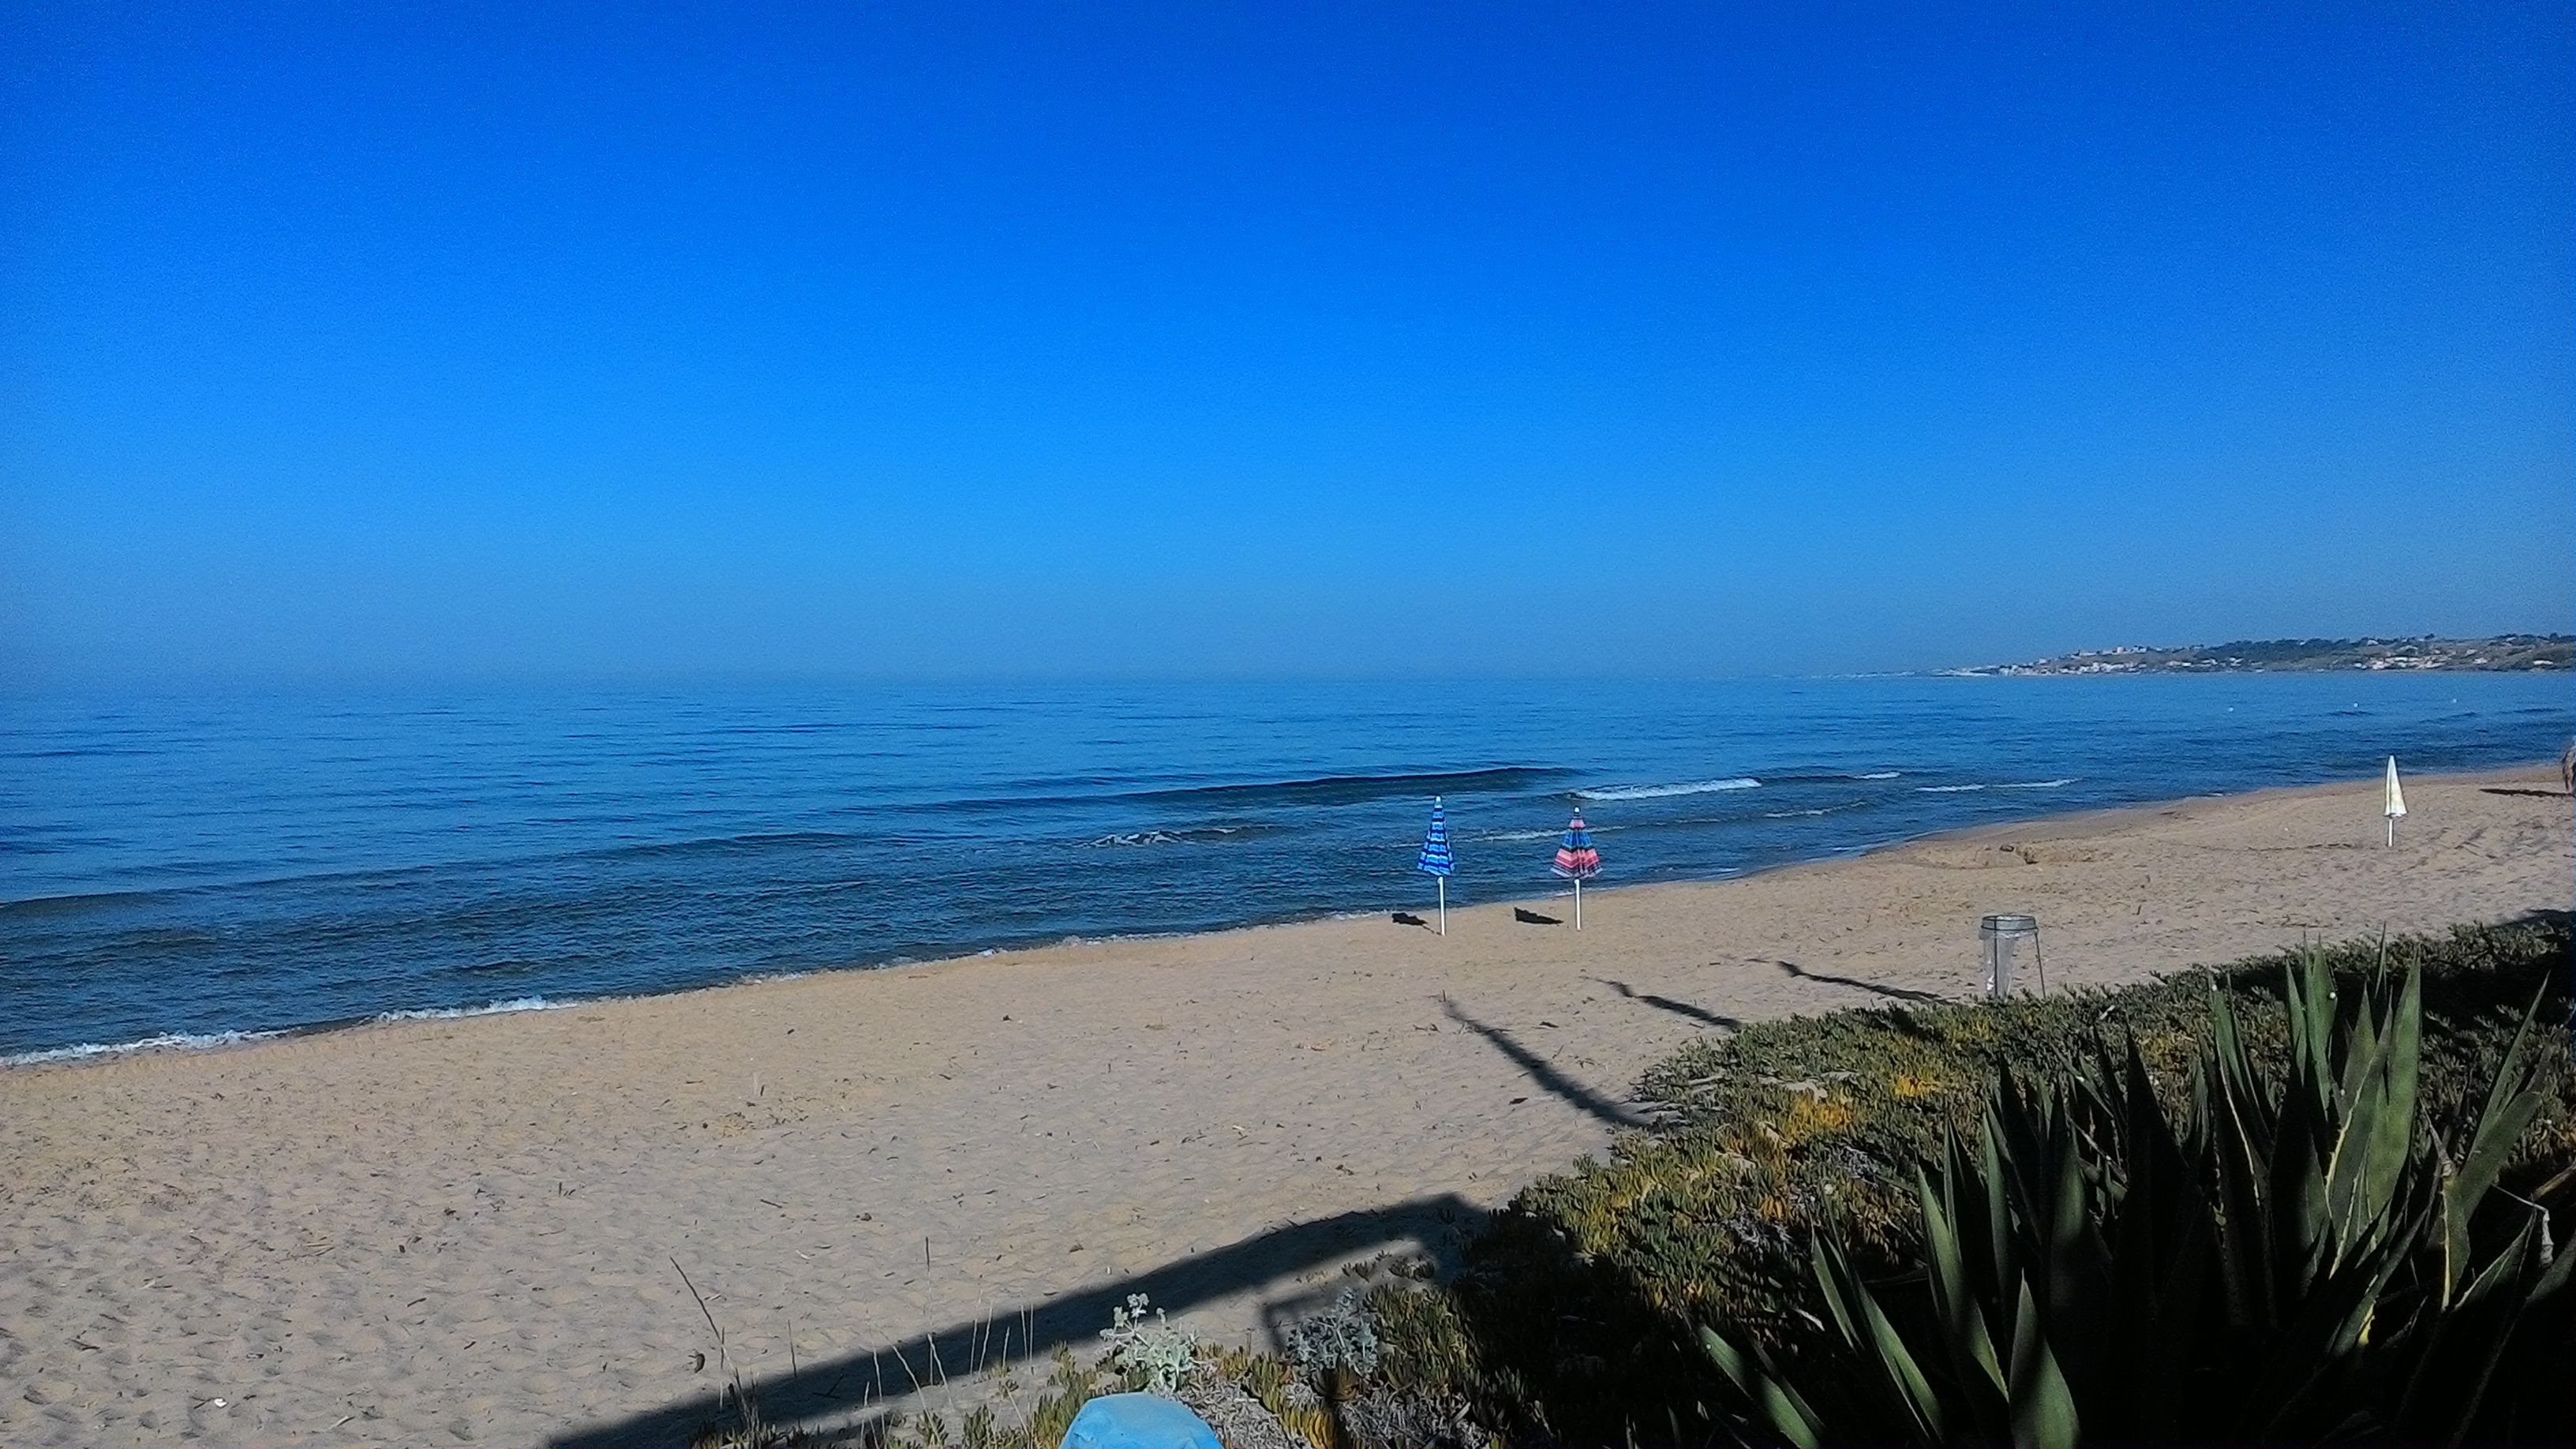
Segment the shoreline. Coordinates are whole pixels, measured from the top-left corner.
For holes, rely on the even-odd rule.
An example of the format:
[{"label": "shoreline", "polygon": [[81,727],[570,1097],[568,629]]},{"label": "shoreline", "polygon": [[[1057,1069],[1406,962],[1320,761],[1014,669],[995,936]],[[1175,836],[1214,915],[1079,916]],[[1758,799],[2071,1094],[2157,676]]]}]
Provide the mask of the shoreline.
[{"label": "shoreline", "polygon": [[1350,1265],[1390,1254],[1452,1263],[1477,1222],[1537,1177],[1603,1151],[1641,1116],[1629,1093],[1647,1068],[1709,1032],[1788,1015],[1975,997],[1979,914],[2022,909],[2042,920],[2051,989],[2106,987],[2330,937],[2417,933],[2568,908],[2576,820],[2550,769],[2414,777],[2407,830],[2384,848],[2375,779],[2004,823],[1720,881],[1663,882],[1598,892],[1579,935],[1544,900],[1452,908],[1445,938],[1375,913],[1193,935],[1065,944],[888,970],[835,971],[529,1011],[314,1033],[217,1050],[140,1053],[0,1071],[0,1369],[25,1392],[0,1397],[0,1442],[30,1446],[123,1443],[684,1445],[710,1406],[712,1345],[683,1268],[746,1378],[806,1388],[764,1404],[776,1417],[826,1428],[866,1409],[871,1367],[1018,1324],[1010,1361],[1088,1346],[1133,1292],[1211,1341],[1275,1345],[1282,1325],[1334,1302]]},{"label": "shoreline", "polygon": [[[400,1009],[373,1015],[267,1028],[238,1028],[202,1033],[161,1033],[129,1042],[67,1044],[0,1056],[0,1080],[22,1072],[73,1068],[149,1057],[233,1052],[321,1036],[410,1028],[486,1018],[685,998],[809,979],[948,968],[999,957],[1089,946],[1185,940],[1382,917],[1390,911],[1365,908],[1242,922],[1201,930],[1073,935],[1042,943],[1004,944],[930,959],[823,965],[792,971],[753,974],[664,991],[556,998],[537,993],[472,1005]],[[2112,830],[2148,816],[2172,817],[2196,806],[2374,787],[2378,777],[2175,797],[2136,804],[2040,814],[2020,819],[1944,829],[1742,871],[1602,887],[1586,893],[1607,903],[1636,893],[1738,882],[1948,843],[1968,843],[2039,831],[2063,838]],[[2537,770],[2554,769],[2555,761],[2537,760],[2525,764],[2460,771],[2424,771],[2408,780],[2469,785],[2527,780]],[[1568,896],[1564,889],[1456,906],[1452,910],[1524,908]]]}]

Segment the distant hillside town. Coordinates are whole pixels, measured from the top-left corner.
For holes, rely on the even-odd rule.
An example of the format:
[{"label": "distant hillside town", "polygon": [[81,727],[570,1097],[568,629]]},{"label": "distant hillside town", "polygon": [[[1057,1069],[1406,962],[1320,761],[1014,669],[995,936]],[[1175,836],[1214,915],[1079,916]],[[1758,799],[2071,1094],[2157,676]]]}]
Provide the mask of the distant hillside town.
[{"label": "distant hillside town", "polygon": [[2079,652],[2027,662],[1938,671],[1950,676],[1996,676],[2325,671],[2541,671],[2570,668],[2576,661],[2576,634],[2508,634],[2476,638],[2283,639],[2169,647],[2131,645]]}]

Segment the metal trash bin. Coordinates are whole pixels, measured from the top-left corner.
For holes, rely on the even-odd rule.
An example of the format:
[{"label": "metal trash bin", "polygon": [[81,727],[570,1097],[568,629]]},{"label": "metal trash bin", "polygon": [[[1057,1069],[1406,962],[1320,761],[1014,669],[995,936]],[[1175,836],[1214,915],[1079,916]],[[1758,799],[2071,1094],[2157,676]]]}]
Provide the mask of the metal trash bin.
[{"label": "metal trash bin", "polygon": [[2042,994],[2046,991],[2044,961],[2040,946],[2039,924],[2034,916],[2026,914],[1995,914],[1982,917],[1979,936],[1988,992],[1991,997],[2002,998],[2014,990],[2014,973],[2020,948],[2026,941]]}]

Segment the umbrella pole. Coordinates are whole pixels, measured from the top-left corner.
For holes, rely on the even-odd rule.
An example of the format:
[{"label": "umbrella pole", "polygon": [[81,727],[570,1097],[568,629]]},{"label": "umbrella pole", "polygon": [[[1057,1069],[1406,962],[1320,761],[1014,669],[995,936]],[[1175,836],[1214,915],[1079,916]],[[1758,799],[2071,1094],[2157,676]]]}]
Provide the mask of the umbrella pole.
[{"label": "umbrella pole", "polygon": [[1581,902],[1581,877],[1577,876],[1574,880],[1574,928],[1580,931],[1582,923]]},{"label": "umbrella pole", "polygon": [[1438,883],[1439,901],[1439,921],[1438,934],[1445,936],[1445,877],[1434,877]]},{"label": "umbrella pole", "polygon": [[2387,820],[2387,845],[2393,848],[2394,842],[2395,816],[2391,815]]}]

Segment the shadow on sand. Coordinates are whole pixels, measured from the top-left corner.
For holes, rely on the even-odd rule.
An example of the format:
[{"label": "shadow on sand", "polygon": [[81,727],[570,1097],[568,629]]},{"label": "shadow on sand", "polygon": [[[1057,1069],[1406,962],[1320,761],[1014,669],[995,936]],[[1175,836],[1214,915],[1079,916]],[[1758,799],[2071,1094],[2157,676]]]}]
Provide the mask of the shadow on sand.
[{"label": "shadow on sand", "polygon": [[1640,993],[1623,981],[1594,978],[1602,984],[1608,986],[1625,998],[1714,1027],[1729,1030],[1739,1029],[1742,1024],[1740,1020],[1679,1000],[1652,993]]},{"label": "shadow on sand", "polygon": [[[802,1367],[752,1386],[766,1417],[783,1427],[827,1426],[828,1442],[864,1444],[881,1424],[881,1405],[924,1383],[1045,1355],[1059,1345],[1092,1347],[1111,1310],[1139,1291],[1175,1312],[1383,1249],[1419,1248],[1447,1286],[1445,1301],[1494,1427],[1509,1442],[1699,1449],[1724,1437],[1699,1413],[1724,1393],[1690,1329],[1707,1318],[1697,1300],[1675,1303],[1667,1263],[1653,1288],[1636,1276],[1629,1252],[1588,1250],[1541,1198],[1490,1214],[1445,1193],[1276,1228],[1222,1248],[1021,1308]],[[2519,1014],[2530,1006],[2535,979],[2553,994],[2543,1019],[2569,1020],[2567,911],[2533,911],[2512,924],[2541,926],[2561,934],[2551,951],[2507,971],[2456,969],[2428,979],[2427,1023]],[[626,1419],[582,1427],[549,1440],[549,1449],[680,1446],[719,1418],[715,1396],[702,1393]],[[1450,1018],[1484,1037],[1548,1089],[1598,1115],[1625,1110],[1555,1070],[1506,1033],[1445,1002]],[[1806,1280],[1803,1248],[1786,1237],[1761,1252],[1782,1256],[1726,1292],[1776,1292]],[[1751,1249],[1770,1242],[1755,1223],[1639,1220],[1629,1226],[1633,1247],[1649,1246],[1662,1234],[1738,1233]],[[1266,1309],[1274,1345],[1282,1323],[1320,1306],[1343,1285],[1337,1280],[1283,1296]],[[1867,983],[1815,977],[1903,999],[1925,996]],[[1672,1007],[1624,989],[1621,994],[1663,1010]],[[2574,1405],[2545,1424],[2576,1423]],[[2516,1381],[2561,1383],[2535,1370]],[[2244,983],[2258,991],[2268,970]],[[1884,1013],[1902,1027],[1910,1013]]]},{"label": "shadow on sand", "polygon": [[[781,1427],[820,1427],[831,1439],[866,1443],[881,1406],[929,1386],[1044,1356],[1059,1346],[1094,1347],[1113,1310],[1139,1292],[1172,1314],[1262,1285],[1287,1286],[1316,1267],[1385,1251],[1418,1250],[1444,1278],[1456,1272],[1460,1246],[1482,1223],[1484,1212],[1456,1195],[1441,1194],[1272,1229],[1219,1249],[980,1319],[955,1322],[911,1338],[800,1365],[784,1376],[746,1380],[766,1420]],[[645,1413],[573,1429],[547,1441],[548,1449],[652,1449],[686,1445],[724,1415],[712,1388]],[[1275,1345],[1287,1323],[1327,1303],[1341,1284],[1331,1283],[1265,1305],[1266,1329]]]},{"label": "shadow on sand", "polygon": [[1794,978],[1853,988],[1895,1000],[1924,1003],[1939,1003],[1950,999],[1938,993],[1898,987],[1854,978],[1809,971],[1793,961],[1781,959],[1774,962],[1784,973]]},{"label": "shadow on sand", "polygon": [[[1400,1250],[1419,1251],[1443,1280],[1456,1276],[1462,1245],[1483,1227],[1487,1214],[1455,1194],[1442,1194],[1275,1228],[1223,1248],[1028,1305],[998,1310],[988,1318],[955,1322],[904,1340],[799,1365],[786,1375],[749,1381],[764,1418],[776,1426],[813,1428],[833,1442],[868,1443],[885,1405],[918,1395],[922,1388],[1050,1355],[1057,1346],[1092,1347],[1115,1309],[1139,1292],[1173,1314],[1265,1285],[1287,1286],[1319,1266]],[[713,1387],[655,1410],[572,1430],[548,1441],[548,1449],[598,1449],[687,1445],[725,1413]],[[1564,1073],[1502,1028],[1486,1025],[1444,997],[1448,1017],[1478,1034],[1520,1067],[1536,1086],[1614,1127],[1644,1126],[1640,1113]],[[1266,1332],[1275,1347],[1286,1324],[1325,1305],[1343,1284],[1333,1282],[1282,1295],[1263,1306]]]},{"label": "shadow on sand", "polygon": [[1567,1075],[1505,1031],[1477,1020],[1444,995],[1442,1001],[1444,1012],[1455,1021],[1482,1036],[1516,1064],[1538,1087],[1614,1127],[1638,1127],[1646,1125],[1646,1119],[1628,1106]]}]

